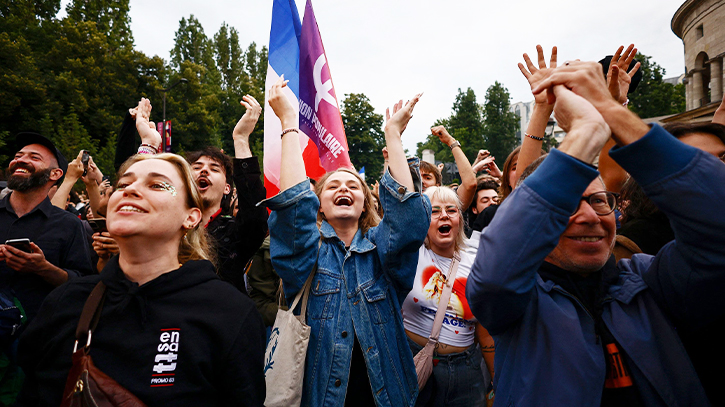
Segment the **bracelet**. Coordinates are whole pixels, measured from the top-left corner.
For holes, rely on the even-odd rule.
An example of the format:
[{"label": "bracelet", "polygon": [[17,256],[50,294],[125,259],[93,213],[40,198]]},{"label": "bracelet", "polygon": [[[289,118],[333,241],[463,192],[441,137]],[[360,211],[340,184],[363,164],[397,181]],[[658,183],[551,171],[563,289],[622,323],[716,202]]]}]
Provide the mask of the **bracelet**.
[{"label": "bracelet", "polygon": [[155,155],[157,152],[154,148],[147,145],[143,145],[143,143],[138,149],[137,154],[146,154]]},{"label": "bracelet", "polygon": [[159,147],[155,147],[152,145],[145,143],[141,143],[140,147],[147,147],[155,151],[156,152],[160,152],[161,148],[159,145]]},{"label": "bracelet", "polygon": [[525,133],[525,136],[538,141],[543,141],[544,139],[544,137],[538,137],[528,133]]},{"label": "bracelet", "polygon": [[461,146],[461,143],[457,140],[456,140],[449,146],[452,151],[455,147],[463,148]]},{"label": "bracelet", "polygon": [[283,136],[291,132],[294,132],[299,134],[299,130],[296,128],[290,128],[283,130],[281,134],[281,138],[285,137]]}]

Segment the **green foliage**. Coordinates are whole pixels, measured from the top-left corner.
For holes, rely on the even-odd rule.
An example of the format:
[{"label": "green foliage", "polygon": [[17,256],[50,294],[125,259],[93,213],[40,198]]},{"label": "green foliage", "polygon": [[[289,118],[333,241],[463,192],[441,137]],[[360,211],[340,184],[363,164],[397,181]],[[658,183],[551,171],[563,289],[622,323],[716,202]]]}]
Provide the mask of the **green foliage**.
[{"label": "green foliage", "polygon": [[[67,9],[67,18],[55,19],[61,0],[14,0],[0,4],[0,152],[1,166],[13,152],[9,143],[19,131],[37,131],[55,141],[69,160],[75,158],[81,148],[89,150],[104,174],[112,174],[117,132],[128,109],[136,106],[141,97],[150,98],[153,104],[152,121],[161,121],[163,117],[163,88],[185,77],[189,82],[168,91],[166,118],[173,123],[173,148],[177,153],[211,145],[223,147],[233,154],[232,129],[245,110],[239,103],[243,95],[250,94],[263,104],[268,51],[252,42],[246,50],[241,46],[238,32],[224,23],[213,39],[207,38],[201,25],[193,15],[180,21],[170,63],[157,56],[150,57],[134,49],[129,16],[129,0],[72,0]],[[262,154],[262,118],[250,141],[254,154]]]},{"label": "green foliage", "polygon": [[[482,115],[482,108],[477,102],[475,92],[469,87],[464,93],[459,87],[453,106],[453,113],[450,117],[436,121],[433,126],[443,125],[453,137],[461,143],[464,152],[469,160],[474,160],[479,149],[483,148],[484,121]],[[416,154],[421,157],[423,149],[429,149],[433,150],[437,161],[448,162],[454,161],[450,148],[442,143],[436,136],[429,134],[425,142],[418,143]]]},{"label": "green foliage", "polygon": [[642,79],[634,93],[629,95],[630,102],[628,108],[643,118],[648,118],[680,113],[685,111],[686,104],[685,93],[685,84],[674,85],[664,82],[665,69],[653,61],[651,61],[651,57],[638,53],[636,59],[641,63]]},{"label": "green foliage", "polygon": [[366,95],[353,93],[347,94],[341,103],[342,108],[341,114],[347,140],[351,162],[358,171],[365,166],[366,182],[372,184],[381,177],[384,163],[382,149],[385,145],[385,136],[383,130],[383,115],[374,113],[374,109]]},{"label": "green foliage", "polygon": [[484,106],[484,132],[485,148],[490,151],[492,156],[496,157],[499,163],[503,162],[513,149],[517,146],[519,141],[515,134],[517,129],[519,120],[516,114],[510,111],[510,95],[507,89],[497,81],[493,85],[488,88],[486,94],[486,100]]}]

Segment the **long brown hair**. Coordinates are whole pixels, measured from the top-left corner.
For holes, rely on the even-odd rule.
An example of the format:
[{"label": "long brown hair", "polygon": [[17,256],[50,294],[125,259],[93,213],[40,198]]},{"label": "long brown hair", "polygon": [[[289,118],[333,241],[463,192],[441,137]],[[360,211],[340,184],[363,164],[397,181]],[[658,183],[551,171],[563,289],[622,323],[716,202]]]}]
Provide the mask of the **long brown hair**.
[{"label": "long brown hair", "polygon": [[[184,158],[178,155],[169,153],[164,153],[155,155],[146,155],[138,154],[131,157],[122,164],[117,175],[117,180],[134,164],[141,161],[151,159],[156,159],[168,162],[174,166],[178,172],[184,184],[185,201],[187,208],[198,208],[203,212],[204,208],[201,194],[196,183],[190,166]],[[178,261],[182,264],[190,260],[210,260],[214,264],[215,259],[210,248],[205,229],[200,221],[194,228],[188,230],[183,238],[180,239],[178,251]]]},{"label": "long brown hair", "polygon": [[[363,206],[363,211],[358,221],[358,226],[364,235],[370,228],[378,225],[380,222],[380,218],[375,209],[371,190],[358,174],[354,171],[346,168],[341,168],[334,171],[326,172],[317,182],[315,186],[315,192],[318,198],[319,199],[327,181],[330,176],[338,172],[346,172],[355,176],[364,194],[365,198]],[[317,219],[318,227],[319,227],[324,219],[324,214],[318,211]],[[382,201],[378,202],[382,207]]]},{"label": "long brown hair", "polygon": [[518,146],[511,152],[504,163],[502,170],[503,175],[499,189],[500,201],[501,202],[513,191],[514,186],[510,185],[510,181],[509,180],[513,165],[517,163],[520,150],[522,146]]}]

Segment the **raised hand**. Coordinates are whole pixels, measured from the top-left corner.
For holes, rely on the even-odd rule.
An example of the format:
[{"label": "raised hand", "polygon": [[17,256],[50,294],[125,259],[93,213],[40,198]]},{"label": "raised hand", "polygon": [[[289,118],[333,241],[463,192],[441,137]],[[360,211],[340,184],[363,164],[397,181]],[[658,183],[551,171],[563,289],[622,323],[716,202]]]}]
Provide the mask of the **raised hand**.
[{"label": "raised hand", "polygon": [[[544,77],[557,67],[557,47],[553,46],[548,69],[547,67],[542,46],[537,44],[538,67],[534,64],[526,53],[523,54],[524,61],[526,62],[526,66],[521,63],[517,64],[520,70],[527,80],[532,88]],[[543,105],[547,103],[547,96],[546,92],[542,92],[534,95],[536,104]]]},{"label": "raised hand", "polygon": [[473,165],[474,166],[487,157],[490,156],[490,152],[488,150],[480,149],[478,153]]},{"label": "raised hand", "polygon": [[284,75],[283,74],[269,90],[268,102],[275,114],[281,121],[283,129],[294,128],[298,128],[297,116],[292,106],[287,97],[284,93],[283,88],[287,86],[288,81],[284,80]]},{"label": "raised hand", "polygon": [[596,62],[568,61],[563,65],[556,68],[545,73],[541,79],[532,86],[532,92],[536,95],[541,93],[547,91],[548,103],[553,104],[556,100],[555,92],[547,90],[551,89],[556,85],[563,85],[568,89],[587,100],[599,110],[604,108],[610,103],[616,103],[612,98],[605,80],[602,76],[601,71],[602,69],[600,64]]},{"label": "raised hand", "polygon": [[249,135],[253,132],[262,111],[261,105],[257,102],[255,98],[250,95],[245,95],[240,102],[246,109],[245,113],[236,125],[233,131],[233,137],[235,140],[240,137],[248,139]]},{"label": "raised hand", "polygon": [[81,150],[76,158],[68,164],[68,167],[65,176],[75,182],[82,177],[84,171],[84,167],[82,163],[83,150]]},{"label": "raised hand", "polygon": [[386,131],[396,132],[397,134],[402,135],[409,121],[412,117],[413,109],[420,99],[422,93],[414,95],[413,99],[403,104],[402,100],[395,104],[393,110],[393,114],[391,117],[389,108],[386,109],[386,123],[385,127]]},{"label": "raised hand", "polygon": [[141,142],[152,146],[157,149],[161,146],[162,138],[152,122],[149,121],[152,107],[149,99],[142,98],[136,110],[136,128],[141,138]]},{"label": "raised hand", "polygon": [[439,138],[442,143],[448,146],[456,140],[447,132],[444,126],[440,125],[441,126],[436,126],[431,129],[432,134]]},{"label": "raised hand", "polygon": [[592,104],[563,85],[554,86],[556,101],[554,112],[558,125],[568,133],[561,144],[559,150],[587,163],[592,163],[599,152],[611,135],[610,129],[602,116]]},{"label": "raised hand", "polygon": [[627,96],[632,78],[641,66],[640,62],[636,63],[628,73],[627,70],[637,54],[637,50],[634,46],[634,44],[630,44],[628,48],[622,53],[624,47],[620,46],[615,53],[611,60],[607,75],[607,83],[609,91],[613,98],[623,104],[627,102]]},{"label": "raised hand", "polygon": [[84,183],[88,184],[92,182],[98,185],[103,181],[103,175],[96,165],[91,157],[89,157],[88,170],[87,175],[81,177]]}]

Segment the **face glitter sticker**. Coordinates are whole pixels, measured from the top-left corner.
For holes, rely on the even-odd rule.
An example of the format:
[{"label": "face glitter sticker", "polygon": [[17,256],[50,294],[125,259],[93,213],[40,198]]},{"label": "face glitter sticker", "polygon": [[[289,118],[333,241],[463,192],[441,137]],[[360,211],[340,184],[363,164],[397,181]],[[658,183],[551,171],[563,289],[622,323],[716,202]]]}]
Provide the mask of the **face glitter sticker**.
[{"label": "face glitter sticker", "polygon": [[177,192],[175,187],[169,183],[167,182],[161,182],[162,189],[169,192],[173,196],[177,196]]}]

